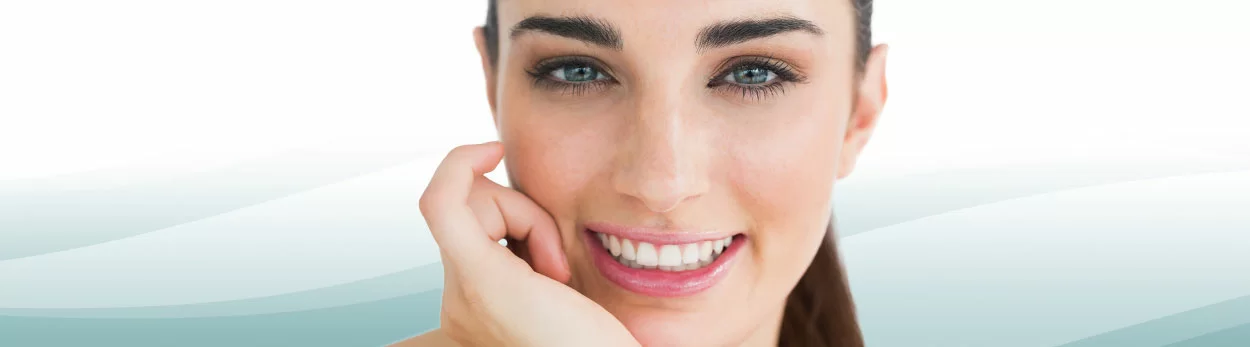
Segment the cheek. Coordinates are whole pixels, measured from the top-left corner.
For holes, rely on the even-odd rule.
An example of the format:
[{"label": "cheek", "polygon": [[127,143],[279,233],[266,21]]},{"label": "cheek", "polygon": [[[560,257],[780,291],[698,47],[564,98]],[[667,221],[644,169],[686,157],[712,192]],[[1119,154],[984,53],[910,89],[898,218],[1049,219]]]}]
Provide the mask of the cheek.
[{"label": "cheek", "polygon": [[612,157],[609,151],[613,148],[609,137],[612,125],[595,120],[605,118],[590,116],[601,111],[587,108],[596,106],[576,107],[538,100],[528,92],[513,92],[501,100],[498,123],[500,138],[505,148],[505,162],[513,187],[523,192],[552,215],[563,234],[565,249],[581,249],[571,244],[578,239],[570,234],[574,231],[573,220],[591,191],[602,186],[604,168]]},{"label": "cheek", "polygon": [[[821,241],[830,217],[832,190],[845,122],[850,98],[834,100],[820,100],[811,96],[799,94],[762,114],[748,115],[757,121],[736,128],[736,140],[725,143],[732,153],[726,165],[731,187],[752,221],[754,250],[760,263],[758,268],[761,284],[792,284],[802,274]],[[779,289],[789,286],[777,285]]]},{"label": "cheek", "polygon": [[578,195],[593,180],[602,159],[594,154],[602,154],[601,136],[596,136],[594,129],[589,127],[565,127],[540,112],[527,111],[521,115],[515,112],[500,118],[500,137],[505,147],[505,157],[509,174],[516,188],[524,192],[554,215],[569,213]]},{"label": "cheek", "polygon": [[531,100],[527,97],[520,100],[511,100],[512,104],[499,110],[506,110],[499,118],[500,137],[505,149],[505,162],[513,187],[524,193],[551,215],[557,225],[573,276],[569,285],[584,293],[607,292],[606,284],[591,280],[595,271],[587,248],[580,244],[578,218],[601,202],[592,199],[610,193],[608,170],[616,149],[613,130],[619,128],[606,121],[612,117],[601,117],[607,110],[593,110],[539,100]]}]

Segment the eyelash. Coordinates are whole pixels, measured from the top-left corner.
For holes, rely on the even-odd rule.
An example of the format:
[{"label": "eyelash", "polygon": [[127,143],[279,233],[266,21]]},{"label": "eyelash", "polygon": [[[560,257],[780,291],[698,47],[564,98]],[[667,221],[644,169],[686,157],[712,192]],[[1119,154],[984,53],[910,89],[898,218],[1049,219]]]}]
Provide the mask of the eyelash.
[{"label": "eyelash", "polygon": [[[780,60],[771,57],[751,56],[727,61],[707,83],[707,87],[738,94],[744,99],[757,101],[783,94],[787,83],[805,83],[806,78],[789,65]],[[579,96],[603,90],[616,81],[602,64],[593,58],[578,56],[571,56],[544,60],[525,72],[532,78],[534,87],[561,92],[564,95]],[[608,78],[601,80],[597,79],[589,82],[564,82],[551,77],[551,73],[568,65],[588,66],[603,74]],[[747,85],[730,82],[723,80],[735,71],[742,69],[762,69],[773,72],[777,77],[771,82],[759,85]]]},{"label": "eyelash", "polygon": [[[711,88],[716,88],[738,94],[744,99],[758,101],[783,94],[788,83],[802,83],[806,82],[806,77],[801,74],[789,65],[782,61],[771,57],[752,56],[727,62],[728,68],[717,69],[721,71],[709,80],[707,86]],[[724,81],[731,73],[744,69],[762,69],[773,72],[776,76],[774,80],[765,84],[757,85],[747,85]]]},{"label": "eyelash", "polygon": [[[579,56],[571,56],[551,59],[540,62],[532,68],[526,71],[533,80],[534,87],[556,91],[569,95],[580,96],[590,92],[597,92],[607,87],[609,83],[615,83],[615,79],[611,75],[607,69],[602,68],[603,64],[592,58]],[[556,70],[570,65],[587,66],[609,77],[605,80],[596,80],[589,82],[582,82],[578,83],[559,81],[549,75]]]}]

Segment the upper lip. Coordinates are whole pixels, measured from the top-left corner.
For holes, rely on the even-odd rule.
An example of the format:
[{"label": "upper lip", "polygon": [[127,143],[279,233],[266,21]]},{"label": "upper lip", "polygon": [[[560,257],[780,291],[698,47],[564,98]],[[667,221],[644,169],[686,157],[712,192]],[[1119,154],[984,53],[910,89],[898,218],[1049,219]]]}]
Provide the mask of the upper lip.
[{"label": "upper lip", "polygon": [[722,231],[711,231],[695,229],[672,229],[631,226],[602,222],[591,222],[585,224],[586,229],[592,231],[640,242],[646,242],[654,244],[684,244],[723,239],[737,234],[740,232]]}]

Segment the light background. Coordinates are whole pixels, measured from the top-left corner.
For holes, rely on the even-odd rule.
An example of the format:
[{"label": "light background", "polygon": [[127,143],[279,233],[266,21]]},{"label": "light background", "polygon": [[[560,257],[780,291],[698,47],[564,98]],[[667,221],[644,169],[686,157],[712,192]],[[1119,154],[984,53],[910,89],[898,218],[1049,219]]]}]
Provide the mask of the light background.
[{"label": "light background", "polygon": [[[415,206],[437,161],[454,145],[494,139],[469,30],[484,18],[485,1],[47,1],[0,1],[0,346],[103,345],[381,345],[436,327],[441,276],[436,249]],[[835,194],[843,247],[868,346],[1250,346],[1250,79],[1250,4],[1243,1],[1067,0],[883,0],[876,3],[875,41],[890,43],[890,100],[880,127],[851,178],[840,183]]]}]

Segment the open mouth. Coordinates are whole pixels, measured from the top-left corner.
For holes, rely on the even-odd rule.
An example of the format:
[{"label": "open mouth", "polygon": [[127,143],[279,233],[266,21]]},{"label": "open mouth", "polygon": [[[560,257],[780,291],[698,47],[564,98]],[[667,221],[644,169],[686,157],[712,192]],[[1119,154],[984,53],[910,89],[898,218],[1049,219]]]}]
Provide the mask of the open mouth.
[{"label": "open mouth", "polygon": [[631,232],[622,228],[601,225],[588,227],[583,235],[586,244],[591,250],[597,268],[604,277],[623,288],[642,295],[665,297],[692,295],[712,287],[728,274],[734,257],[747,241],[745,234],[716,234],[645,233]]},{"label": "open mouth", "polygon": [[600,241],[602,245],[618,263],[636,269],[656,269],[670,272],[696,270],[707,266],[722,255],[724,251],[734,241],[732,236],[709,241],[672,245],[655,245],[649,242],[637,241],[597,232],[591,231]]}]

